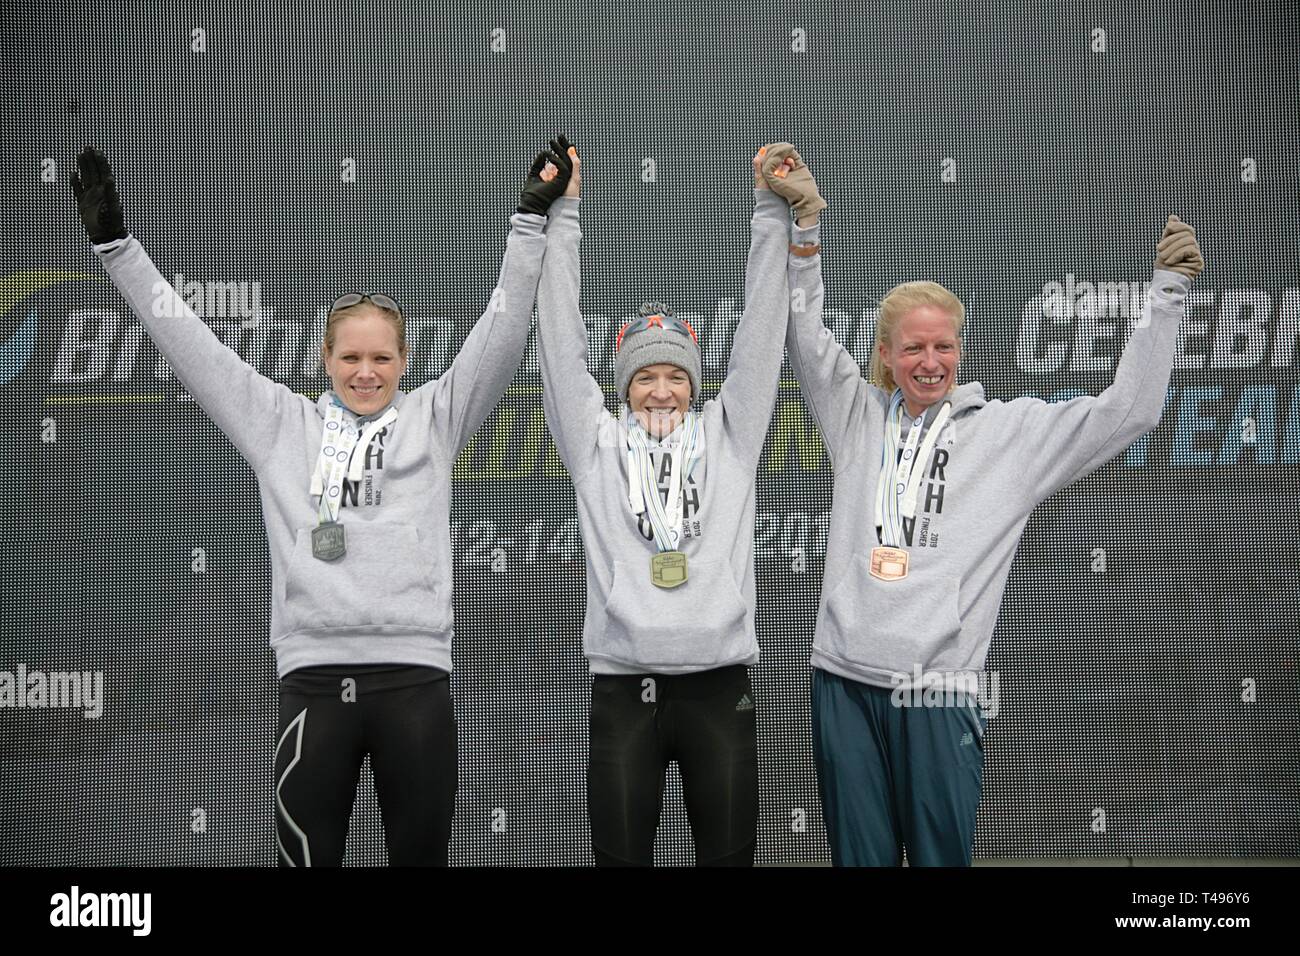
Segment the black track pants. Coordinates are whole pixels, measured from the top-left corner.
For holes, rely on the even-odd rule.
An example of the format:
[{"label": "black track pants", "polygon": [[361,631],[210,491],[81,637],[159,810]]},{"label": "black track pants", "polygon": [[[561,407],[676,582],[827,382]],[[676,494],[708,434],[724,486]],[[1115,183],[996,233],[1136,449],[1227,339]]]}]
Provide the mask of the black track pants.
[{"label": "black track pants", "polygon": [[456,730],[447,673],[433,668],[395,665],[306,667],[282,677],[274,777],[279,861],[284,866],[340,866],[360,770],[365,755],[369,753],[391,866],[446,865],[456,787]]},{"label": "black track pants", "polygon": [[651,865],[667,764],[676,758],[681,773],[684,797],[695,845],[698,866],[752,866],[757,830],[758,802],[756,728],[753,692],[746,667],[738,665],[687,675],[594,676],[592,688],[588,798],[594,852],[598,865]]}]

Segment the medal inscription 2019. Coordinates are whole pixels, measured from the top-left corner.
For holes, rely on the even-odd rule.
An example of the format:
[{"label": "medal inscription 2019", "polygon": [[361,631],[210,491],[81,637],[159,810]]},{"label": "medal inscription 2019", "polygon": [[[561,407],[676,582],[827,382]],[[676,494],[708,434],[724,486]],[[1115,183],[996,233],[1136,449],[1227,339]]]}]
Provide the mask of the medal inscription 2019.
[{"label": "medal inscription 2019", "polygon": [[660,552],[652,556],[652,582],[657,586],[663,588],[673,588],[685,583],[687,579],[687,559],[685,554],[676,551]]},{"label": "medal inscription 2019", "polygon": [[872,576],[884,581],[895,581],[906,577],[908,568],[908,553],[901,549],[884,546],[879,546],[872,549],[870,556],[870,572]]},{"label": "medal inscription 2019", "polygon": [[313,556],[318,559],[328,561],[333,561],[343,557],[346,551],[344,525],[332,522],[319,525],[312,532],[312,546]]}]

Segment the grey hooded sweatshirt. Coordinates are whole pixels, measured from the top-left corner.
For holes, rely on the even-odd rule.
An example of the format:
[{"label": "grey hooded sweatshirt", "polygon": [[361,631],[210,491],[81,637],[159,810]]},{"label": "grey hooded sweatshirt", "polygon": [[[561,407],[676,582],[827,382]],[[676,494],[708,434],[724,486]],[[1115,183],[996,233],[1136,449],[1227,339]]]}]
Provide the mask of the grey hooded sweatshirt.
[{"label": "grey hooded sweatshirt", "polygon": [[451,671],[453,569],[449,525],[452,467],[458,454],[498,401],[522,362],[545,245],[544,216],[514,214],[498,282],[489,304],[445,374],[408,394],[396,393],[397,418],[355,455],[366,455],[365,477],[347,486],[338,519],[346,531],[346,556],[331,563],[313,557],[311,539],[319,498],[309,493],[332,391],[313,401],[261,376],[223,344],[172,289],[134,237],[94,246],[105,268],[183,384],[250,465],[257,478],[269,547],[272,599],[269,634],[279,676],[307,666],[372,663],[423,665]]},{"label": "grey hooded sweatshirt", "polygon": [[[792,306],[786,341],[790,362],[825,443],[835,476],[823,586],[811,659],[812,665],[846,678],[881,687],[920,688],[940,674],[939,683],[952,687],[951,675],[982,671],[1020,535],[1033,509],[1052,494],[1109,461],[1160,421],[1173,362],[1179,324],[1190,280],[1174,272],[1155,271],[1151,296],[1116,368],[1114,383],[1100,395],[1051,404],[1028,396],[1009,401],[987,400],[981,383],[961,384],[949,397],[953,407],[923,473],[916,515],[900,546],[909,552],[909,570],[902,580],[884,582],[870,575],[869,553],[877,543],[874,512],[889,395],[864,379],[855,360],[824,325],[820,255],[790,259]],[[794,230],[794,243],[819,242],[819,227]],[[928,428],[942,402],[926,410],[923,428]],[[902,441],[911,425],[905,412]]]},{"label": "grey hooded sweatshirt", "polygon": [[703,404],[707,484],[697,466],[698,510],[687,509],[689,526],[679,547],[688,559],[689,580],[674,589],[660,589],[651,582],[650,564],[657,547],[641,533],[628,500],[626,425],[606,411],[604,394],[587,369],[587,336],[580,310],[579,199],[560,199],[551,207],[545,260],[538,294],[539,362],[543,378],[545,414],[560,457],[573,479],[586,560],[587,600],[582,642],[593,673],[688,673],[759,660],[754,618],[755,596],[753,549],[756,472],[778,388],[788,304],[786,280],[790,219],[787,203],[769,190],[756,190],[751,243],[745,279],[745,310],[733,342],[726,379],[716,397]]}]

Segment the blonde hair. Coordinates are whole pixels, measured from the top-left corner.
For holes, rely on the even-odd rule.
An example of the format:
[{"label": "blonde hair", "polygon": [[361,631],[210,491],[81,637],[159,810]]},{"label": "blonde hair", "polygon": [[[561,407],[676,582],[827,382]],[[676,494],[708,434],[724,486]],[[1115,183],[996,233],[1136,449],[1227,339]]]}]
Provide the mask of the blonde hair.
[{"label": "blonde hair", "polygon": [[881,300],[870,364],[870,381],[890,394],[894,392],[896,385],[893,375],[880,354],[878,343],[890,344],[897,326],[903,317],[917,307],[934,306],[950,314],[954,320],[954,331],[957,336],[960,352],[960,336],[965,316],[964,305],[954,294],[938,283],[929,281],[914,281],[898,284]]},{"label": "blonde hair", "polygon": [[404,318],[399,312],[380,306],[369,299],[356,304],[335,310],[328,315],[326,328],[321,348],[323,357],[332,353],[336,339],[336,331],[338,323],[349,318],[364,316],[368,310],[372,310],[390,322],[394,327],[397,335],[399,356],[404,356],[407,349]]}]

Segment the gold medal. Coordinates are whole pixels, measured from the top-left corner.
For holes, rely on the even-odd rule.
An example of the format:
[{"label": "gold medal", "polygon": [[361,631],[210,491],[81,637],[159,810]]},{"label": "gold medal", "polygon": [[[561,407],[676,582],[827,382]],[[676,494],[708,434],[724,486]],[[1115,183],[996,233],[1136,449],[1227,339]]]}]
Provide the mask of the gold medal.
[{"label": "gold medal", "polygon": [[887,546],[879,546],[872,549],[870,556],[870,574],[874,577],[885,582],[900,580],[907,575],[909,557],[907,552],[901,549]]},{"label": "gold medal", "polygon": [[661,588],[673,588],[685,583],[687,579],[687,559],[684,553],[676,551],[667,551],[654,554],[651,561],[652,577],[652,583]]}]

